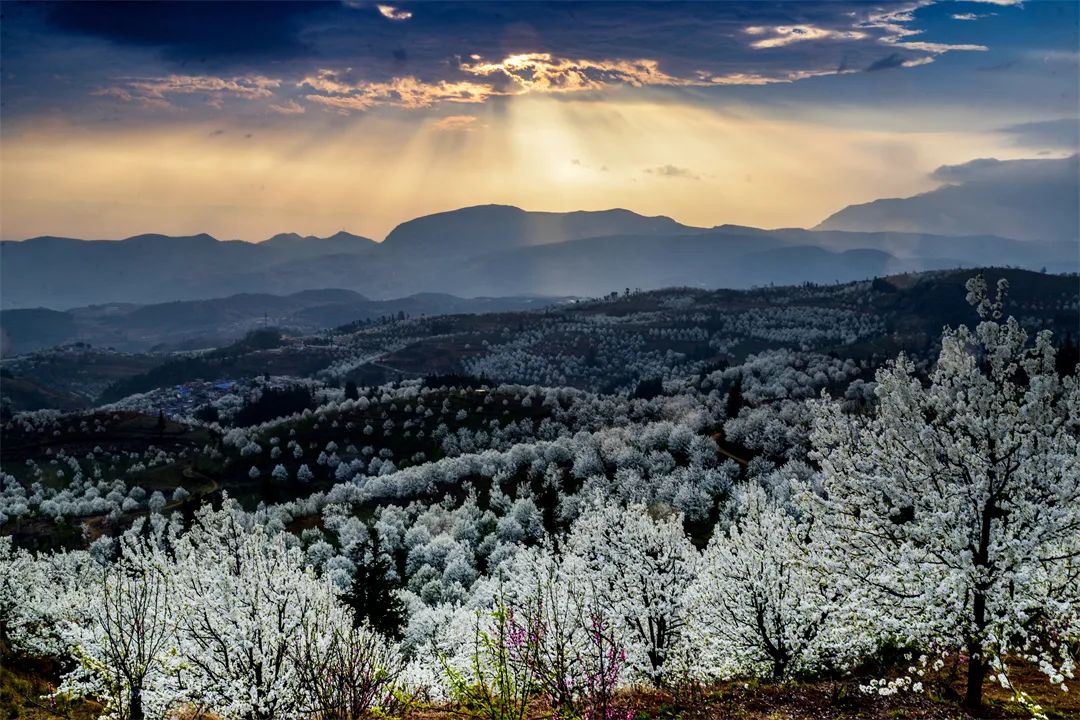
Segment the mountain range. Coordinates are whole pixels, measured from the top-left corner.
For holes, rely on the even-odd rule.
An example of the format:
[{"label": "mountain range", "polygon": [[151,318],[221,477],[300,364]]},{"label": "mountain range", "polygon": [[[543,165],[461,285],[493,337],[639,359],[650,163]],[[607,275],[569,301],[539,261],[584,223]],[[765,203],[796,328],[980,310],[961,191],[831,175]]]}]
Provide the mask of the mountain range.
[{"label": "mountain range", "polygon": [[708,228],[688,226],[664,216],[647,217],[624,209],[559,213],[531,212],[505,205],[483,205],[423,216],[398,225],[380,242],[343,232],[324,238],[283,233],[258,243],[218,240],[207,234],[180,237],[141,235],[117,241],[43,237],[0,243],[0,297],[4,309],[41,307],[57,310],[116,303],[143,304],[223,298],[241,293],[282,295],[332,288],[354,291],[377,301],[423,293],[444,293],[457,296],[594,296],[629,287],[647,289],[675,285],[744,288],[757,285],[847,281],[903,272],[966,266],[1007,265],[1058,272],[1076,271],[1080,265],[1077,155],[1069,158],[1002,161],[989,158],[937,169],[932,176],[939,188],[910,198],[883,199],[842,209],[813,229],[764,229],[727,225]]}]

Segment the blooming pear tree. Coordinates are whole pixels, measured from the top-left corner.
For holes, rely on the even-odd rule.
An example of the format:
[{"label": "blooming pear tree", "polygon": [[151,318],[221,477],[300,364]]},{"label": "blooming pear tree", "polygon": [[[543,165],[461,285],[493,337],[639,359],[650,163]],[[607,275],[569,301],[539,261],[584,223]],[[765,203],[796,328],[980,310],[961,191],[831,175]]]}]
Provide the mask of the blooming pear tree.
[{"label": "blooming pear tree", "polygon": [[178,677],[190,701],[228,717],[257,720],[303,717],[304,701],[300,671],[289,655],[305,632],[312,632],[312,624],[331,615],[330,608],[336,600],[329,582],[318,579],[305,566],[301,549],[286,542],[286,537],[253,523],[231,500],[218,512],[206,507],[197,514],[194,527],[178,542],[179,565],[177,583],[181,606],[181,620],[178,631],[181,653],[185,660]]},{"label": "blooming pear tree", "polygon": [[143,720],[147,715],[147,705],[151,706],[153,716],[161,716],[170,703],[173,692],[166,689],[171,671],[176,662],[176,633],[177,615],[173,567],[157,544],[128,535],[122,540],[122,554],[116,562],[101,568],[98,582],[80,586],[66,598],[75,620],[66,622],[60,634],[71,644],[78,666],[64,678],[63,690],[100,699],[112,716],[124,720]]},{"label": "blooming pear tree", "polygon": [[831,667],[843,666],[870,649],[868,628],[858,634],[850,632],[852,619],[844,601],[844,578],[822,576],[814,571],[813,556],[820,549],[808,527],[775,503],[761,487],[754,486],[742,491],[737,502],[738,518],[725,533],[717,531],[704,553],[699,574],[688,593],[688,644],[695,653],[696,670],[707,677],[769,677],[778,680]]},{"label": "blooming pear tree", "polygon": [[575,584],[594,593],[596,606],[622,626],[627,642],[631,665],[638,674],[658,684],[664,680],[666,658],[686,625],[687,617],[683,603],[686,591],[695,575],[700,556],[686,535],[680,514],[653,519],[647,506],[634,503],[625,507],[596,504],[577,520],[567,541],[567,553],[576,559],[582,575]]},{"label": "blooming pear tree", "polygon": [[974,709],[982,704],[984,678],[991,668],[1007,684],[1007,658],[1014,654],[1035,657],[1057,684],[1074,672],[1066,641],[1076,639],[1080,588],[1080,378],[1056,375],[1051,334],[1041,331],[1029,346],[1027,334],[1013,318],[999,322],[1004,286],[992,301],[981,278],[969,283],[969,299],[985,319],[975,328],[945,329],[939,361],[924,384],[910,359],[902,356],[877,374],[877,408],[872,417],[846,415],[837,404],[823,401],[814,405],[813,457],[821,464],[823,493],[805,496],[807,510],[831,538],[832,554],[823,569],[853,579],[863,607],[880,613],[879,622],[899,641],[963,653],[968,658],[965,703]]}]

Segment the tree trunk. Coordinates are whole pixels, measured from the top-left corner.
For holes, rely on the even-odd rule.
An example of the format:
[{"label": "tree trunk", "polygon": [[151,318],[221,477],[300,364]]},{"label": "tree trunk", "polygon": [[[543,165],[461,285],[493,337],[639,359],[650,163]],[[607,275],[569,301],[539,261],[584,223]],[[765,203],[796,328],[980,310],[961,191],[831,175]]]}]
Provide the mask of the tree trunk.
[{"label": "tree trunk", "polygon": [[773,657],[772,677],[774,681],[779,682],[783,680],[786,671],[787,659],[784,657],[778,655]]},{"label": "tree trunk", "polygon": [[[964,704],[969,710],[980,710],[982,705],[983,682],[988,669],[983,650],[984,638],[983,633],[987,625],[986,610],[986,588],[980,579],[975,586],[972,601],[972,617],[974,632],[966,641],[969,658],[966,690]],[[975,568],[986,568],[989,564],[989,554],[991,527],[997,509],[994,499],[990,498],[984,505],[982,510],[979,543],[973,558]]]},{"label": "tree trunk", "polygon": [[129,711],[129,716],[130,720],[144,720],[144,712],[142,703],[141,690],[133,687],[130,694]]},{"label": "tree trunk", "polygon": [[983,684],[988,667],[981,657],[973,656],[969,660],[965,698],[963,704],[970,710],[980,710],[982,705],[983,689]]}]

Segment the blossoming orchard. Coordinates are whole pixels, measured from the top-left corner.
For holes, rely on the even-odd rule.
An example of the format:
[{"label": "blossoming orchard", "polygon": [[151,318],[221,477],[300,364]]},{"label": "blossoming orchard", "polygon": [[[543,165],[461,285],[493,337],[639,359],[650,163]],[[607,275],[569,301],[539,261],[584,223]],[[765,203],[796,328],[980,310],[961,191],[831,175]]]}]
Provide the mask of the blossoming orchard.
[{"label": "blossoming orchard", "polygon": [[[444,712],[492,720],[538,717],[631,720],[652,692],[674,699],[828,681],[877,703],[948,700],[978,716],[992,693],[1035,717],[1055,717],[1047,699],[1073,691],[1080,651],[1080,380],[1071,345],[1040,318],[1077,313],[1071,295],[1018,320],[1006,281],[993,286],[968,272],[967,298],[949,311],[967,319],[904,347],[899,322],[861,310],[877,290],[868,282],[828,288],[777,289],[766,304],[719,315],[707,294],[688,289],[634,294],[491,321],[462,344],[460,373],[406,376],[375,385],[355,381],[357,369],[420,342],[451,343],[454,333],[431,319],[405,319],[342,333],[324,371],[309,377],[259,377],[181,415],[159,416],[152,392],[82,412],[21,412],[6,420],[0,493],[0,673],[31,663],[47,664],[58,682],[35,696],[38,706],[124,720],[207,717],[252,720],[354,719]],[[260,420],[254,410],[296,396],[311,404]]]}]

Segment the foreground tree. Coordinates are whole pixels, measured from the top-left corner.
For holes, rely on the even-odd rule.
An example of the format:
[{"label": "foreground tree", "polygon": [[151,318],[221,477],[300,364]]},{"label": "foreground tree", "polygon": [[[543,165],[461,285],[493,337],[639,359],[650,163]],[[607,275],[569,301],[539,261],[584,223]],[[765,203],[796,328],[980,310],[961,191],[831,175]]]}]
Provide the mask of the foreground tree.
[{"label": "foreground tree", "polygon": [[197,513],[193,527],[177,544],[180,565],[176,582],[182,608],[178,635],[184,663],[178,677],[190,701],[224,716],[252,720],[274,720],[303,717],[304,695],[299,669],[293,660],[295,648],[305,633],[326,631],[313,627],[322,619],[333,615],[337,601],[328,581],[319,580],[305,565],[303,553],[280,533],[273,533],[256,523],[233,502],[228,500],[219,512],[206,507]]},{"label": "foreground tree", "polygon": [[844,599],[844,583],[815,572],[814,565],[819,547],[807,527],[769,498],[763,488],[752,486],[740,492],[737,503],[738,516],[727,531],[718,531],[705,551],[698,576],[688,594],[689,621],[686,636],[696,669],[707,676],[723,678],[753,676],[781,680],[796,674],[844,666],[868,650],[870,636],[853,634]]},{"label": "foreground tree", "polygon": [[595,595],[594,606],[607,617],[616,619],[622,629],[636,671],[658,685],[665,679],[665,661],[686,623],[683,601],[687,589],[695,576],[699,555],[684,531],[682,516],[675,514],[654,519],[645,505],[633,504],[625,508],[596,505],[577,520],[567,541],[567,553],[582,576],[574,583],[581,588],[590,588]]},{"label": "foreground tree", "polygon": [[835,550],[826,570],[852,576],[864,598],[863,607],[877,609],[897,640],[962,653],[968,657],[965,705],[981,707],[983,682],[990,667],[1008,684],[1005,660],[1013,652],[1036,658],[1056,683],[1072,675],[1073,663],[1066,646],[1069,634],[1076,634],[1080,597],[1080,388],[1077,376],[1058,377],[1050,333],[1040,332],[1032,346],[1014,318],[999,322],[1004,283],[992,302],[980,277],[969,283],[969,299],[985,319],[976,329],[945,329],[939,359],[925,386],[911,361],[902,356],[878,374],[877,412],[869,419],[844,414],[837,403],[821,402],[815,406],[814,456],[821,466],[823,493],[803,498]]},{"label": "foreground tree", "polygon": [[398,704],[399,681],[405,668],[405,661],[396,646],[366,624],[353,624],[346,607],[325,605],[317,610],[319,616],[312,618],[301,630],[291,652],[291,661],[297,667],[305,714],[325,720],[355,720],[394,710]]},{"label": "foreground tree", "polygon": [[[123,720],[143,720],[147,715],[145,694],[151,687],[164,681],[169,671],[171,652],[175,647],[176,608],[172,578],[174,568],[156,544],[128,535],[121,540],[122,554],[116,562],[101,568],[98,582],[80,587],[68,597],[74,619],[61,630],[79,664],[65,679],[63,689],[99,698],[113,717]],[[157,701],[152,715],[160,716],[166,708]]]}]

